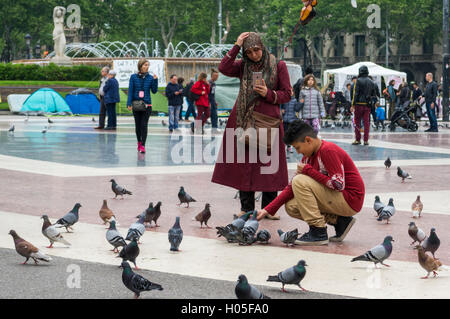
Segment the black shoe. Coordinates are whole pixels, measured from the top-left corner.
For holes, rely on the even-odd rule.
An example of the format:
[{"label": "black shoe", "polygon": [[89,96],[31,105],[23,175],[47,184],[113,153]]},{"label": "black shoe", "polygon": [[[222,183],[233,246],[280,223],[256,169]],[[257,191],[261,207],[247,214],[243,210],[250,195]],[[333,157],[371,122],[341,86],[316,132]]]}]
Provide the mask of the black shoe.
[{"label": "black shoe", "polygon": [[336,225],[333,225],[336,231],[336,235],[332,237],[330,237],[329,241],[334,242],[342,242],[352,227],[356,220],[355,218],[351,217],[338,216]]},{"label": "black shoe", "polygon": [[191,131],[194,135],[195,127],[195,123],[193,122],[191,122],[190,128],[191,126]]},{"label": "black shoe", "polygon": [[425,132],[432,132],[432,129],[431,128],[424,131]]},{"label": "black shoe", "polygon": [[299,238],[295,241],[295,244],[303,246],[310,246],[327,245],[329,241],[328,238],[327,231],[327,227],[320,227],[310,226],[310,228],[309,232],[304,234]]},{"label": "black shoe", "polygon": [[116,130],[116,127],[107,127],[105,128],[103,129],[105,130]]}]

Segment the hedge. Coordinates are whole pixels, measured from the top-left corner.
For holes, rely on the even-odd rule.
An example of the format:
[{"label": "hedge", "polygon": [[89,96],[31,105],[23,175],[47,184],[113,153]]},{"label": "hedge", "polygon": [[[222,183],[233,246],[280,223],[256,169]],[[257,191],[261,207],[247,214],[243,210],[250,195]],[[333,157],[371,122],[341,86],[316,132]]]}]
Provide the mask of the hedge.
[{"label": "hedge", "polygon": [[35,80],[54,81],[88,81],[99,80],[100,76],[100,68],[94,66],[78,65],[69,67],[65,66],[61,66],[51,63],[48,65],[40,66],[36,64],[15,64],[7,63],[9,64],[0,63],[0,80],[22,80],[31,81]]}]

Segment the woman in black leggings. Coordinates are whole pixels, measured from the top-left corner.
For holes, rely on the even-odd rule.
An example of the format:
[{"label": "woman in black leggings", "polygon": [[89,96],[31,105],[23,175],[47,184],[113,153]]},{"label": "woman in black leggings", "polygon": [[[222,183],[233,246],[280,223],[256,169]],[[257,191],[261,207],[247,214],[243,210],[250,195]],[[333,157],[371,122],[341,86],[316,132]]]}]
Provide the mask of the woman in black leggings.
[{"label": "woman in black leggings", "polygon": [[[141,58],[138,63],[138,73],[132,74],[130,78],[127,104],[129,111],[133,110],[134,120],[135,118],[136,135],[138,144],[137,149],[140,153],[145,153],[145,145],[147,137],[148,127],[148,122],[152,111],[151,96],[150,92],[157,93],[158,87],[158,80],[156,75],[150,75],[148,71],[149,67],[149,63],[145,58]],[[144,110],[137,110],[135,106],[142,107],[144,104]]]}]

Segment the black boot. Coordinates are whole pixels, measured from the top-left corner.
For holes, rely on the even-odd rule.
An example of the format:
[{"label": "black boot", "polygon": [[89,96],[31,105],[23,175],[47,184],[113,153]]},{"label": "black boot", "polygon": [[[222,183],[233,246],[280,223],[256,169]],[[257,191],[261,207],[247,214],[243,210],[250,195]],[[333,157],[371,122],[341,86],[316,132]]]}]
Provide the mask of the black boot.
[{"label": "black boot", "polygon": [[308,246],[327,245],[329,241],[328,238],[327,231],[327,227],[320,227],[310,226],[310,228],[309,232],[304,234],[299,238],[295,241],[295,244],[304,246]]},{"label": "black boot", "polygon": [[350,217],[338,216],[337,223],[336,225],[333,225],[336,231],[336,235],[332,237],[330,237],[329,241],[334,242],[342,242],[355,222],[356,222],[356,218]]}]

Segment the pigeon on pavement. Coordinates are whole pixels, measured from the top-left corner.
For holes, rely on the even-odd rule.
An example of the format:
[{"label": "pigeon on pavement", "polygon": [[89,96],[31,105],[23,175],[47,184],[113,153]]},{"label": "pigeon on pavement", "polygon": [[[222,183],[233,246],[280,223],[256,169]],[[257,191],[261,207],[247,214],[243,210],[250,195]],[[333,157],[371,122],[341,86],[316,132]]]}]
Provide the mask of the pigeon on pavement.
[{"label": "pigeon on pavement", "polygon": [[390,267],[383,262],[391,255],[393,247],[392,244],[393,239],[392,236],[385,236],[383,243],[374,247],[362,255],[359,256],[352,259],[351,262],[358,261],[365,261],[374,262],[376,268],[378,262],[385,266]]},{"label": "pigeon on pavement", "polygon": [[169,229],[168,236],[169,241],[171,246],[170,251],[180,251],[179,247],[183,238],[183,230],[181,229],[180,222],[180,217],[177,216],[176,219],[175,223],[172,228]]},{"label": "pigeon on pavement", "polygon": [[218,236],[219,237],[223,236],[229,243],[236,242],[237,242],[237,238],[236,237],[240,231],[241,231],[244,226],[245,223],[253,212],[248,212],[238,217],[235,214],[235,218],[232,223],[227,225],[228,226],[222,226],[216,227]]},{"label": "pigeon on pavement", "polygon": [[160,227],[157,223],[157,221],[159,218],[161,214],[161,207],[162,203],[160,200],[154,207],[152,213],[151,211],[150,220],[150,228],[151,226],[151,222],[152,220],[155,224],[155,227]]},{"label": "pigeon on pavement", "polygon": [[107,204],[107,200],[103,200],[103,203],[101,208],[99,212],[99,215],[102,220],[105,223],[103,224],[109,223],[114,220],[115,221],[116,221],[115,216],[112,211],[108,208]]},{"label": "pigeon on pavement", "polygon": [[144,225],[147,227],[149,223],[151,228],[151,226],[152,214],[154,208],[153,206],[153,202],[150,202],[148,208],[147,208],[139,215],[135,217],[139,219],[142,216],[144,216]]},{"label": "pigeon on pavement", "polygon": [[179,197],[180,203],[176,205],[180,206],[183,203],[187,203],[187,208],[189,207],[189,203],[192,202],[196,202],[196,200],[192,198],[189,194],[186,193],[183,186],[181,186],[178,195],[178,199]]},{"label": "pigeon on pavement", "polygon": [[195,220],[200,222],[201,224],[201,229],[204,222],[207,227],[207,228],[211,228],[211,227],[207,225],[207,223],[211,216],[210,205],[209,203],[206,203],[204,210],[203,210],[195,216]]},{"label": "pigeon on pavement", "polygon": [[413,218],[420,218],[423,208],[423,204],[420,199],[420,195],[418,195],[416,199],[417,200],[413,202],[411,207],[413,216]]},{"label": "pigeon on pavement", "polygon": [[136,237],[134,237],[131,242],[122,249],[119,254],[118,257],[122,258],[122,261],[126,261],[128,260],[132,262],[135,266],[136,271],[138,268],[136,264],[136,259],[140,252]]},{"label": "pigeon on pavement", "polygon": [[257,217],[257,213],[256,209],[253,213],[252,218],[251,218],[245,222],[244,226],[237,238],[240,244],[252,244],[255,240],[255,236],[259,226],[259,223],[256,217]]},{"label": "pigeon on pavement", "polygon": [[426,235],[422,229],[418,228],[414,222],[410,222],[409,224],[408,233],[410,237],[414,240],[410,245],[412,245],[416,242],[419,242],[420,245],[425,239],[426,237]]},{"label": "pigeon on pavement", "polygon": [[65,227],[67,232],[70,232],[69,229],[74,229],[70,226],[73,226],[79,219],[79,208],[82,207],[80,203],[76,203],[72,210],[65,215],[63,217],[56,221],[55,225],[62,225],[56,227]]},{"label": "pigeon on pavement", "polygon": [[306,268],[307,264],[304,260],[300,260],[297,264],[283,271],[278,273],[278,275],[273,276],[269,276],[267,280],[269,282],[282,282],[282,291],[285,292],[287,291],[284,289],[285,285],[296,285],[304,291],[306,291],[301,285],[300,283],[304,278],[306,274]]},{"label": "pigeon on pavement", "polygon": [[8,131],[8,132],[13,133],[14,133],[15,129],[15,125],[11,125]]},{"label": "pigeon on pavement", "polygon": [[164,289],[160,284],[153,283],[140,275],[133,272],[128,262],[124,261],[121,264],[121,268],[123,269],[122,274],[122,281],[125,286],[135,294],[135,299],[140,298],[140,293],[144,291],[158,290],[160,291]]},{"label": "pigeon on pavement", "polygon": [[435,255],[435,253],[438,249],[440,245],[440,240],[437,235],[436,233],[436,229],[431,227],[430,234],[421,244],[424,249],[425,252],[431,252],[434,258],[436,258]]},{"label": "pigeon on pavement", "polygon": [[144,221],[145,217],[143,216],[141,216],[138,221],[134,223],[129,227],[126,239],[127,240],[132,241],[130,240],[136,239],[138,242],[140,238],[144,233],[145,231]]},{"label": "pigeon on pavement", "polygon": [[389,223],[390,218],[394,215],[396,211],[393,202],[393,198],[390,198],[389,201],[388,205],[384,207],[378,217],[377,221],[379,221],[386,220],[388,225]]},{"label": "pigeon on pavement", "polygon": [[411,177],[407,172],[403,171],[400,167],[397,167],[397,176],[401,178],[402,178],[402,183],[404,183],[404,180],[407,179],[412,179],[412,175]]},{"label": "pigeon on pavement", "polygon": [[279,237],[280,235],[280,240],[288,246],[290,245],[293,246],[299,235],[298,230],[297,228],[291,231],[283,232],[280,228],[278,231]]},{"label": "pigeon on pavement", "polygon": [[264,229],[264,230],[259,231],[256,236],[256,241],[264,244],[268,244],[269,240],[271,237],[269,231]]},{"label": "pigeon on pavement", "polygon": [[380,200],[379,196],[375,196],[375,200],[374,205],[373,207],[377,214],[376,218],[377,217],[378,217],[383,209],[386,205],[380,201]]},{"label": "pigeon on pavement", "polygon": [[106,233],[106,237],[107,241],[115,248],[111,251],[118,253],[118,247],[125,247],[127,244],[125,240],[118,230],[116,228],[116,224],[115,220],[110,221],[110,226]]},{"label": "pigeon on pavement", "polygon": [[30,243],[21,238],[14,230],[10,230],[9,234],[13,237],[14,242],[16,251],[18,254],[26,258],[25,262],[21,264],[26,264],[30,257],[34,260],[35,264],[38,264],[38,260],[41,260],[46,262],[50,262],[52,259],[48,256],[39,251],[40,250]]},{"label": "pigeon on pavement", "polygon": [[43,219],[42,232],[43,235],[48,238],[50,242],[50,246],[46,247],[48,248],[52,248],[55,241],[56,242],[60,242],[68,246],[72,245],[67,241],[64,239],[59,230],[55,225],[52,225],[47,215],[43,215],[41,218]]},{"label": "pigeon on pavement", "polygon": [[387,169],[390,168],[392,163],[391,162],[390,158],[389,157],[385,160],[384,164]]},{"label": "pigeon on pavement", "polygon": [[132,195],[132,192],[129,191],[122,187],[123,186],[118,185],[114,179],[111,179],[110,181],[112,184],[112,190],[115,194],[114,200],[119,195],[121,195],[123,200],[123,195],[129,194],[127,195]]},{"label": "pigeon on pavement", "polygon": [[418,245],[414,248],[418,250],[418,260],[420,265],[427,271],[427,275],[423,277],[420,278],[423,279],[427,279],[429,276],[430,272],[433,272],[434,277],[438,276],[437,275],[437,271],[442,264],[439,260],[432,257],[425,253],[425,251],[423,247],[419,245]]},{"label": "pigeon on pavement", "polygon": [[235,288],[235,293],[237,297],[237,299],[271,299],[267,296],[266,296],[262,293],[255,287],[248,283],[246,276],[241,274],[238,278],[238,280],[237,284]]}]

